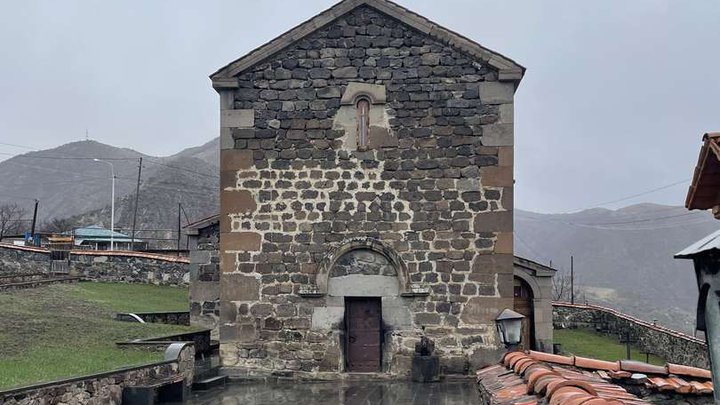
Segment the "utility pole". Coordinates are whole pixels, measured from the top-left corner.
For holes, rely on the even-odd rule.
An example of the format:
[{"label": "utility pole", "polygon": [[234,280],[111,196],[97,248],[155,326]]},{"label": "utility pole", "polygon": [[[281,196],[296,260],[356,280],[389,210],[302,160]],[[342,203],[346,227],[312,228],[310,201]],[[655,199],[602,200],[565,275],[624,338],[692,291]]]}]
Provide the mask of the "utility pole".
[{"label": "utility pole", "polygon": [[178,210],[177,231],[177,255],[180,256],[180,250],[181,230],[181,215],[182,207],[180,201],[178,204]]},{"label": "utility pole", "polygon": [[574,258],[571,254],[571,265],[570,284],[571,284],[570,288],[571,304],[575,304],[574,289]]},{"label": "utility pole", "polygon": [[39,200],[35,198],[34,203],[34,208],[32,224],[31,229],[31,235],[33,242],[33,246],[35,238],[34,237],[35,233],[37,216]]},{"label": "utility pole", "polygon": [[[189,223],[189,219],[185,210],[181,205],[181,209],[183,213],[183,215],[186,221],[186,225],[190,224]],[[189,250],[189,235],[186,234],[186,250]]]},{"label": "utility pole", "polygon": [[100,162],[104,163],[109,165],[111,169],[111,174],[112,180],[111,185],[112,189],[111,194],[111,214],[110,235],[110,251],[114,250],[114,214],[115,188],[115,178],[116,178],[114,170],[114,166],[111,162],[95,158],[93,161]]},{"label": "utility pole", "polygon": [[626,341],[626,358],[629,360],[631,360],[631,356],[630,337],[630,333],[629,329],[626,333],[625,339]]},{"label": "utility pole", "polygon": [[139,159],[138,178],[137,176],[136,191],[135,202],[133,220],[132,225],[131,238],[131,242],[132,246],[131,250],[134,250],[135,246],[135,242],[136,222],[138,210],[139,198],[139,190],[141,177],[142,163],[142,156]]}]

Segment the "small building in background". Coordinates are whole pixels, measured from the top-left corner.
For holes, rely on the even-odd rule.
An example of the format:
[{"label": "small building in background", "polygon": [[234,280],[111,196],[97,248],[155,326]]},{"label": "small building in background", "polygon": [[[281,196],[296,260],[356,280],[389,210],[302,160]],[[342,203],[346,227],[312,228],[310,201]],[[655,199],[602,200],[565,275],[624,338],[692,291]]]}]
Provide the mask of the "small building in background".
[{"label": "small building in background", "polygon": [[556,273],[555,269],[521,257],[514,256],[513,266],[514,286],[513,291],[514,301],[513,310],[525,316],[523,322],[521,346],[525,349],[552,353],[553,349],[552,278]]},{"label": "small building in background", "polygon": [[142,250],[147,249],[147,242],[137,239],[134,240],[129,236],[119,232],[109,230],[98,225],[93,225],[85,227],[76,228],[69,232],[62,233],[65,235],[70,235],[74,238],[73,249],[108,250],[110,250],[111,240],[114,245],[114,250]]}]

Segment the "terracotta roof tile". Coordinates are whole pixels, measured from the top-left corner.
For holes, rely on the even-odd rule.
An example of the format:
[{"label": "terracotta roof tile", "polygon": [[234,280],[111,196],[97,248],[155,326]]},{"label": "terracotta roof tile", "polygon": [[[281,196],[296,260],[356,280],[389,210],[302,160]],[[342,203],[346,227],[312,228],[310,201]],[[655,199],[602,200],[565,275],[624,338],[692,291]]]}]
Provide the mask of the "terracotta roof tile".
[{"label": "terracotta roof tile", "polygon": [[699,394],[710,394],[713,392],[712,388],[708,387],[704,384],[697,381],[689,381],[689,383],[693,388],[694,392],[698,393]]},{"label": "terracotta roof tile", "polygon": [[634,385],[640,383],[652,391],[667,392],[671,391],[678,394],[707,395],[712,394],[713,386],[709,379],[710,371],[681,365],[669,364],[663,367],[634,361],[611,362],[572,356],[562,356],[530,351],[509,353],[504,358],[502,364],[488,367],[477,372],[479,382],[490,391],[499,404],[517,405],[521,404],[536,405],[544,398],[545,403],[553,405],[576,405],[609,404],[643,405],[649,404],[613,382],[620,380]]},{"label": "terracotta roof tile", "polygon": [[682,394],[688,394],[694,392],[693,386],[686,381],[680,378],[676,377],[669,377],[665,379],[675,386],[675,391]]},{"label": "terracotta roof tile", "polygon": [[529,356],[536,360],[554,363],[558,364],[573,365],[574,363],[574,358],[572,357],[557,355],[548,353],[533,351],[528,351]]},{"label": "terracotta roof tile", "polygon": [[613,362],[598,360],[582,357],[575,356],[575,361],[574,365],[577,367],[591,369],[596,370],[600,370],[615,371],[620,370],[620,366],[618,362]]},{"label": "terracotta roof tile", "polygon": [[674,364],[672,363],[667,363],[666,368],[668,373],[681,376],[687,376],[707,379],[711,379],[712,377],[710,370],[702,369],[700,368]]},{"label": "terracotta roof tile", "polygon": [[675,387],[663,378],[659,377],[652,377],[654,378],[649,378],[646,384],[649,388],[655,388],[661,391],[674,391]]},{"label": "terracotta roof tile", "polygon": [[621,370],[636,373],[666,375],[668,370],[662,366],[657,366],[637,361],[626,360],[619,361]]}]

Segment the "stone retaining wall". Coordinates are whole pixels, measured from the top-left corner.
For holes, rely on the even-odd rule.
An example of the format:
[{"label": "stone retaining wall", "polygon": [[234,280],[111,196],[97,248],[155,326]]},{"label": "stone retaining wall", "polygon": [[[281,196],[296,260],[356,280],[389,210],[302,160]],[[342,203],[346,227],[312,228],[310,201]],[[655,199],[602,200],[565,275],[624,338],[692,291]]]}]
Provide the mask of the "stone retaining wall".
[{"label": "stone retaining wall", "polygon": [[[70,257],[70,274],[94,281],[146,283],[175,286],[187,286],[189,281],[189,262],[187,258],[140,252],[73,251]],[[16,246],[5,244],[0,244],[0,274],[15,275],[47,273],[50,266],[49,251],[43,248]]]},{"label": "stone retaining wall", "polygon": [[36,279],[28,281],[11,283],[0,284],[0,292],[21,289],[34,288],[49,284],[68,283],[74,283],[80,281],[80,277],[58,277],[56,278],[47,278],[39,280]]},{"label": "stone retaining wall", "polygon": [[122,388],[154,383],[184,381],[187,386],[192,384],[194,368],[194,350],[192,344],[180,344],[180,346],[169,347],[165,355],[165,361],[134,367],[125,368],[108,372],[18,388],[6,391],[0,391],[0,405],[57,404],[71,404],[75,405],[96,404],[122,404]]},{"label": "stone retaining wall", "polygon": [[563,303],[553,303],[553,325],[555,329],[590,328],[612,335],[623,338],[629,333],[632,341],[642,350],[656,355],[671,363],[686,365],[709,369],[710,362],[705,342],[692,336],[641,320],[608,308],[592,305],[586,305]]},{"label": "stone retaining wall", "polygon": [[50,264],[49,261],[49,254],[47,250],[43,249],[29,248],[16,246],[5,244],[0,244],[0,274],[7,275],[11,274],[16,275],[40,273],[48,273]]}]

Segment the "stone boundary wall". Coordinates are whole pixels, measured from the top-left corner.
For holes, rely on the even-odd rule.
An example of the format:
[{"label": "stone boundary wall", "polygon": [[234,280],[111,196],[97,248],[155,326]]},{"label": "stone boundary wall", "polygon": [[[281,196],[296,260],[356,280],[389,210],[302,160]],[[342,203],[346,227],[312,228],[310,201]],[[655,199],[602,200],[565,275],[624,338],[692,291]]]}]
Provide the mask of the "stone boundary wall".
[{"label": "stone boundary wall", "polygon": [[77,405],[94,404],[122,404],[122,388],[156,383],[184,381],[188,387],[192,384],[194,369],[194,349],[192,343],[176,343],[167,348],[164,361],[132,367],[124,368],[107,372],[44,383],[0,392],[0,404],[7,405],[55,404],[61,403]]},{"label": "stone boundary wall", "polygon": [[[185,257],[178,257],[144,252],[106,251],[72,251],[70,258],[70,275],[80,276],[86,279],[97,281],[143,283],[176,286],[186,286],[189,282],[189,259]],[[24,274],[47,273],[50,267],[49,250],[36,247],[17,246],[0,243],[0,274]]]},{"label": "stone boundary wall", "polygon": [[667,362],[709,369],[710,363],[706,343],[702,340],[689,335],[624,314],[613,309],[600,306],[554,302],[553,307],[553,329],[591,328],[614,336],[623,337],[628,333],[637,346],[642,350],[664,358]]},{"label": "stone boundary wall", "polygon": [[64,283],[74,283],[80,281],[80,277],[59,277],[55,278],[48,278],[40,280],[23,281],[23,282],[8,283],[4,284],[0,283],[0,292],[22,289],[39,287],[44,285]]}]

